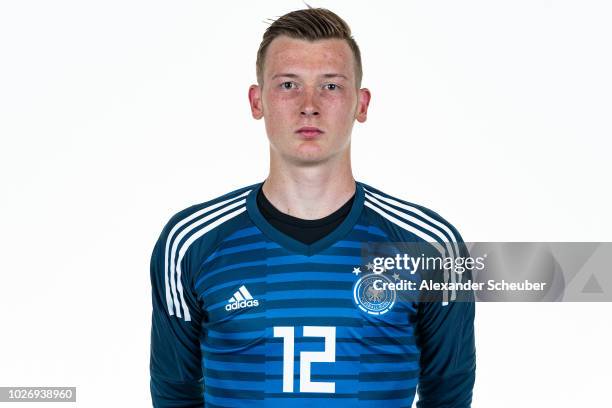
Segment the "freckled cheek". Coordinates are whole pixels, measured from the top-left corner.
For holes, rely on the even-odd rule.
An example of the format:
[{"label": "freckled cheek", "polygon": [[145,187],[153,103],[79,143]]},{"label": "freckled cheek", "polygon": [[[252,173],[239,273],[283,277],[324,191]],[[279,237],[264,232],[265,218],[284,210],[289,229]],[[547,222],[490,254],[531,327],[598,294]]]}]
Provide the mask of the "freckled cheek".
[{"label": "freckled cheek", "polygon": [[[267,103],[264,104],[264,109],[270,113],[270,116],[279,117],[290,117],[301,111],[303,105],[303,101],[299,94],[295,93],[280,93],[278,94],[271,94],[267,99]],[[320,112],[330,117],[350,117],[352,113],[351,108],[344,97],[340,95],[328,94],[322,94],[315,98],[313,102]]]},{"label": "freckled cheek", "polygon": [[269,98],[266,105],[268,110],[277,114],[289,113],[296,109],[299,103],[297,98],[284,95],[277,95]]},{"label": "freckled cheek", "polygon": [[293,132],[296,122],[296,116],[295,112],[297,108],[292,107],[290,103],[287,103],[281,100],[269,101],[263,112],[267,112],[266,119],[266,127],[270,136],[279,141],[284,140],[287,133]]},{"label": "freckled cheek", "polygon": [[328,117],[341,118],[350,118],[353,112],[352,107],[345,101],[338,98],[334,99],[329,99],[322,103],[321,105]]},{"label": "freckled cheek", "polygon": [[319,103],[323,106],[330,110],[341,111],[350,111],[353,104],[350,98],[346,95],[339,93],[328,93],[322,95],[319,99]]}]

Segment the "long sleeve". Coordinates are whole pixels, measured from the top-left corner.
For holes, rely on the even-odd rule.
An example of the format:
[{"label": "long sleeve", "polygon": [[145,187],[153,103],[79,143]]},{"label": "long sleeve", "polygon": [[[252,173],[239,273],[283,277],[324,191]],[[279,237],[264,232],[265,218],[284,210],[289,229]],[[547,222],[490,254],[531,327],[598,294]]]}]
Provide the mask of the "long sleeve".
[{"label": "long sleeve", "polygon": [[[456,300],[445,305],[440,301],[426,302],[419,304],[419,316],[417,334],[417,341],[421,350],[419,383],[417,388],[419,399],[417,403],[417,408],[467,408],[471,407],[472,393],[475,380],[476,361],[474,325],[475,311],[474,295],[472,291],[458,291]],[[461,281],[465,282],[471,279],[471,273],[468,269],[464,274]],[[469,255],[466,250],[463,256]]]},{"label": "long sleeve", "polygon": [[[150,268],[152,295],[152,316],[150,358],[150,389],[153,407],[202,407],[204,403],[203,396],[203,378],[201,365],[200,336],[201,325],[197,311],[188,295],[189,289],[189,271],[172,270],[168,261],[172,248],[168,243],[168,225],[157,242],[152,254]],[[181,266],[187,268],[186,261]]]}]

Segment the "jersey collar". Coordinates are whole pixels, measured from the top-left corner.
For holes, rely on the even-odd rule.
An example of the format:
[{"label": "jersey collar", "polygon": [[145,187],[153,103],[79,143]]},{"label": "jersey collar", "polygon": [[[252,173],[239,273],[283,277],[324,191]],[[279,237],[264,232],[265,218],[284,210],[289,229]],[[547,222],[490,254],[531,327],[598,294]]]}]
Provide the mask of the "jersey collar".
[{"label": "jersey collar", "polygon": [[246,201],[247,212],[255,225],[270,239],[286,249],[290,251],[309,256],[311,256],[331,246],[349,233],[356,223],[361,213],[363,206],[365,193],[360,183],[356,181],[356,189],[354,201],[350,211],[341,224],[338,226],[326,236],[310,244],[303,243],[283,233],[270,224],[261,213],[257,205],[256,199],[257,195],[263,184],[263,181],[255,186],[247,196]]}]

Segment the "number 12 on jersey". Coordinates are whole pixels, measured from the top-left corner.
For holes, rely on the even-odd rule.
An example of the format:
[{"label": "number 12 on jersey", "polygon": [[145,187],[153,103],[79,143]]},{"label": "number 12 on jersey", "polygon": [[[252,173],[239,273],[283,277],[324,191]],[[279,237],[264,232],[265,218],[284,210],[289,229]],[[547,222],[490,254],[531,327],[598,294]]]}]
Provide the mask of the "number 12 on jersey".
[{"label": "number 12 on jersey", "polygon": [[[318,326],[303,326],[303,337],[324,337],[324,351],[300,351],[300,371],[299,376],[300,392],[335,393],[335,382],[315,382],[311,381],[311,363],[316,362],[335,362],[336,346],[336,327]],[[274,327],[273,337],[283,337],[283,392],[293,392],[294,388],[293,384],[294,372],[295,338],[295,328],[290,326]]]}]

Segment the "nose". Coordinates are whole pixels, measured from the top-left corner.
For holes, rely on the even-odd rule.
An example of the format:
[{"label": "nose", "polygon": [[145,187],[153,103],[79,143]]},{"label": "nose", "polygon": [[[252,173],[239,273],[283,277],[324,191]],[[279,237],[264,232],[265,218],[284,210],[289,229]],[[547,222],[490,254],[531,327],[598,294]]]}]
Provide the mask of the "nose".
[{"label": "nose", "polygon": [[315,99],[316,99],[315,92],[311,90],[304,92],[304,95],[300,112],[301,116],[317,116],[320,114],[318,105]]}]

